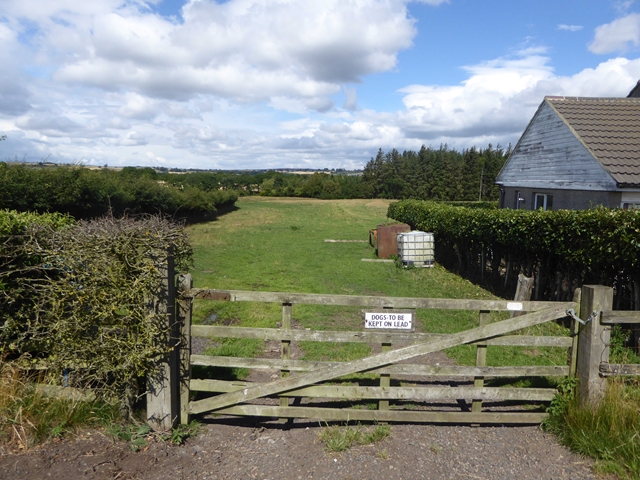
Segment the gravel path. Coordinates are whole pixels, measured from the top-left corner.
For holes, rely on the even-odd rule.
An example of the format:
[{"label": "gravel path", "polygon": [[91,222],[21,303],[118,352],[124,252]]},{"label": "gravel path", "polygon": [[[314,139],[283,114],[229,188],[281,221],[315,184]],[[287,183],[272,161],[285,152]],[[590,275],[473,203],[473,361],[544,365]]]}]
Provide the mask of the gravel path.
[{"label": "gravel path", "polygon": [[322,427],[317,424],[297,422],[288,427],[277,422],[253,423],[232,419],[217,418],[205,425],[201,433],[181,446],[152,441],[145,450],[135,453],[124,442],[115,443],[100,432],[87,432],[75,440],[48,444],[38,450],[23,454],[5,454],[0,457],[0,477],[4,480],[42,479],[63,480],[86,479],[160,480],[233,479],[287,480],[322,479],[489,479],[549,480],[554,479],[594,479],[590,461],[572,454],[558,444],[552,436],[546,435],[537,427],[479,427],[412,425],[391,425],[391,436],[374,446],[359,446],[341,454],[327,454],[317,436]]}]

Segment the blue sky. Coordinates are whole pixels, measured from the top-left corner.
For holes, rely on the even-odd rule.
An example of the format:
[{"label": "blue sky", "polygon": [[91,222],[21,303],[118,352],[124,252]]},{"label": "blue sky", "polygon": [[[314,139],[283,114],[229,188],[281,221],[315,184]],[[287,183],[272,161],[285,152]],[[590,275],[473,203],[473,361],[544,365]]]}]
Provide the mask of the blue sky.
[{"label": "blue sky", "polygon": [[219,169],[296,167],[315,168],[361,168],[380,148],[401,150],[446,144],[457,149],[515,144],[545,95],[588,96],[625,96],[640,78],[640,4],[632,0],[347,0],[91,0],[0,0],[0,134],[8,138],[0,143],[0,160],[54,161],[117,166],[129,165]]}]

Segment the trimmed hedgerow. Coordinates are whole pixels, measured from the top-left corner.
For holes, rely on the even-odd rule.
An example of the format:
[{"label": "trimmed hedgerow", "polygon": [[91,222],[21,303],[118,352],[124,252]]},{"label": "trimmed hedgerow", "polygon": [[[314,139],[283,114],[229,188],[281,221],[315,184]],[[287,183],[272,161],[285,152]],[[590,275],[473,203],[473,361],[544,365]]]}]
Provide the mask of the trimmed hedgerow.
[{"label": "trimmed hedgerow", "polygon": [[155,372],[156,360],[166,353],[166,314],[151,308],[152,299],[163,296],[168,249],[172,245],[176,270],[186,270],[191,260],[192,250],[183,227],[158,216],[145,216],[138,218],[119,218],[107,217],[53,228],[47,221],[28,225],[18,234],[0,236],[0,301],[3,306],[0,312],[0,356],[6,359],[32,358],[45,366],[54,379],[62,380],[64,373],[69,384],[80,387],[91,387],[99,395],[118,398],[129,408],[144,388],[143,379]]},{"label": "trimmed hedgerow", "polygon": [[535,274],[537,279],[535,296],[540,299],[571,299],[574,289],[584,283],[595,283],[616,286],[617,302],[637,307],[640,295],[640,215],[639,211],[599,208],[583,211],[560,210],[556,211],[529,211],[505,209],[471,209],[427,202],[407,200],[391,204],[388,211],[388,217],[410,224],[414,228],[434,233],[436,241],[436,259],[444,265],[471,277],[482,278],[500,292],[513,292],[517,274],[522,272],[529,276]]}]

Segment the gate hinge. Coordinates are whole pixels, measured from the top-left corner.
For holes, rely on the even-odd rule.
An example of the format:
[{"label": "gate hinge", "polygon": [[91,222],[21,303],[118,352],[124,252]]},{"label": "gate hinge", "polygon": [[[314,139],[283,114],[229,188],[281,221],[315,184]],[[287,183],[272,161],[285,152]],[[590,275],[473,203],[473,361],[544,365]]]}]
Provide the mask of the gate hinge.
[{"label": "gate hinge", "polygon": [[593,311],[587,319],[588,320],[583,320],[578,317],[575,312],[573,308],[566,311],[566,315],[584,325],[596,319],[600,312],[598,311]]}]

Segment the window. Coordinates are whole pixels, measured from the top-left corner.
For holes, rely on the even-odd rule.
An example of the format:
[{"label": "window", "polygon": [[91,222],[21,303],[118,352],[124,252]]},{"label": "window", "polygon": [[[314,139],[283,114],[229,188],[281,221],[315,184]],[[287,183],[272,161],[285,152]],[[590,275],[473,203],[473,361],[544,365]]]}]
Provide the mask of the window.
[{"label": "window", "polygon": [[522,195],[521,191],[516,191],[515,194],[514,208],[517,209],[523,208],[523,203],[524,205],[525,200]]},{"label": "window", "polygon": [[534,196],[534,209],[536,210],[540,209],[547,210],[552,210],[553,204],[553,195],[549,194],[535,193]]}]

